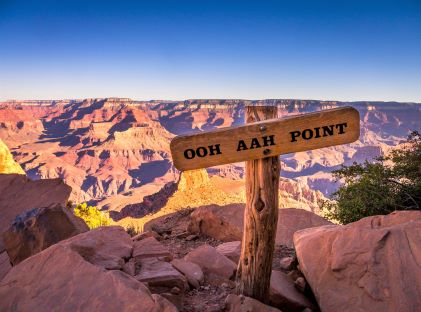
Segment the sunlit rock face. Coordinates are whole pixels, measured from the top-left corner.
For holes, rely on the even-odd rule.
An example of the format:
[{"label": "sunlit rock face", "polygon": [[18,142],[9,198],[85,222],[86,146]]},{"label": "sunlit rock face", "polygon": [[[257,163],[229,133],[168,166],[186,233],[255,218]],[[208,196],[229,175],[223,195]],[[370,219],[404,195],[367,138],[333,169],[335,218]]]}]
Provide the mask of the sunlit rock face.
[{"label": "sunlit rock face", "polygon": [[[78,202],[89,201],[106,209],[118,211],[129,205],[142,203],[144,197],[158,193],[167,183],[179,181],[179,173],[173,166],[169,148],[170,141],[176,135],[203,131],[244,124],[244,106],[256,104],[277,105],[279,117],[350,105],[359,110],[361,118],[361,135],[359,140],[351,144],[281,156],[282,168],[281,194],[283,199],[279,202],[286,207],[300,207],[315,211],[319,199],[332,193],[338,186],[333,180],[330,172],[343,164],[350,164],[355,161],[359,162],[381,155],[403,140],[411,129],[421,129],[421,105],[405,103],[363,102],[348,103],[335,101],[271,100],[259,101],[231,100],[134,101],[130,99],[109,98],[60,101],[12,101],[0,103],[0,137],[10,148],[16,160],[31,179],[62,177],[72,188],[71,200]],[[244,163],[237,163],[207,169],[209,177],[201,176],[195,183],[200,184],[200,200],[187,196],[184,177],[180,179],[178,194],[184,193],[185,202],[180,196],[175,200],[168,200],[169,204],[177,202],[177,206],[192,206],[187,200],[195,200],[201,203],[219,198],[222,204],[242,201]]]},{"label": "sunlit rock face", "polygon": [[19,164],[15,162],[12,155],[9,150],[8,148],[0,138],[0,174],[25,174],[25,173]]}]

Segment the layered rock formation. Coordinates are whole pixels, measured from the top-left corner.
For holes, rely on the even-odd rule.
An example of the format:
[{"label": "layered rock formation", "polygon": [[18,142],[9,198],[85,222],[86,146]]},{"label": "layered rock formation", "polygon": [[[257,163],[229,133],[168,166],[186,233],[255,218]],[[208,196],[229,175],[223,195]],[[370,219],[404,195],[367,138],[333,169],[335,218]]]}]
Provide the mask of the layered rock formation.
[{"label": "layered rock formation", "polygon": [[[319,199],[336,189],[329,172],[340,165],[363,160],[380,154],[403,139],[410,129],[421,129],[420,104],[369,102],[355,102],[280,100],[255,101],[239,100],[191,100],[179,102],[169,101],[159,101],[141,102],[128,99],[109,98],[62,101],[13,101],[0,103],[0,136],[10,147],[18,162],[31,178],[63,178],[73,189],[71,199],[76,202],[89,201],[106,209],[119,211],[128,206],[142,203],[144,197],[157,193],[166,183],[178,181],[179,173],[173,168],[169,151],[169,140],[176,135],[242,124],[244,119],[244,105],[263,104],[278,105],[279,117],[347,105],[351,105],[359,110],[361,117],[361,139],[353,144],[282,156],[282,176],[289,179],[281,184],[284,207],[299,207],[315,211]],[[231,179],[240,180],[243,174],[243,164],[233,164],[209,169],[211,184],[213,178],[220,178],[216,183],[227,191],[234,190],[228,197],[237,197],[237,188]],[[314,188],[322,193],[313,193]]]}]

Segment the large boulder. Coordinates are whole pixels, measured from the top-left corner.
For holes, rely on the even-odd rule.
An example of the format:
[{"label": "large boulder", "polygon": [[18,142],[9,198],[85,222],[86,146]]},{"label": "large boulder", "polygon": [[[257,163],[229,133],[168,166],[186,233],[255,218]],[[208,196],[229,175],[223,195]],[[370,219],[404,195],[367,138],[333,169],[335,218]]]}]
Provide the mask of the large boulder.
[{"label": "large boulder", "polygon": [[218,252],[215,248],[209,245],[205,244],[193,250],[187,254],[184,258],[184,260],[197,264],[204,272],[206,281],[211,284],[219,284],[225,281],[227,281],[234,277],[236,270],[236,264],[232,261]]},{"label": "large boulder", "polygon": [[191,221],[188,227],[188,230],[193,233],[201,233],[219,240],[226,242],[233,241],[237,241],[242,239],[243,224],[244,208],[244,204],[231,204],[225,206],[211,205],[199,207],[191,214]]},{"label": "large boulder", "polygon": [[[155,312],[163,311],[168,312],[173,312],[177,311],[174,305],[159,295],[153,295],[143,284],[127,274],[118,270],[106,270],[101,266],[93,264],[86,260],[86,253],[79,253],[84,249],[72,248],[76,245],[64,240],[23,261],[18,265],[12,268],[0,283],[0,311],[28,311],[32,312],[41,311],[137,311],[141,310]],[[84,234],[86,239],[93,230]]]},{"label": "large boulder", "polygon": [[[188,228],[190,232],[203,234],[225,242],[238,241],[242,239],[243,226],[244,222],[244,214],[245,204],[231,204],[226,206],[210,205],[197,208],[191,215],[191,220]],[[299,230],[324,225],[328,225],[332,223],[321,217],[311,212],[302,209],[288,208],[281,208],[278,213],[278,218],[276,240],[276,245],[284,245],[292,247],[293,243],[293,234]]]},{"label": "large boulder", "polygon": [[[25,176],[18,174],[0,174],[0,235],[9,228],[16,216],[31,209],[41,207],[48,207],[57,204],[65,206],[70,195],[71,191],[71,187],[67,185],[60,179],[48,179],[32,181]],[[4,250],[2,238],[0,236],[0,252]]]},{"label": "large boulder", "polygon": [[421,305],[421,211],[400,211],[384,216],[378,216],[368,217],[356,222],[344,226],[338,225],[324,226],[300,231],[295,233],[294,242],[300,267],[312,289],[322,311],[326,312],[341,311],[370,311],[374,312],[411,311],[418,310]]},{"label": "large boulder", "polygon": [[120,226],[108,226],[96,228],[90,231],[73,237],[59,244],[67,246],[76,251],[87,261],[95,265],[108,269],[120,270],[125,268],[126,261],[130,260],[133,250],[133,243],[129,234]]},{"label": "large boulder", "polygon": [[227,297],[225,301],[225,311],[230,312],[280,312],[280,310],[276,308],[266,305],[255,299],[246,296],[230,294]]},{"label": "large boulder", "polygon": [[78,234],[88,231],[89,229],[85,222],[81,219],[75,216],[70,210],[59,205],[48,207],[36,208],[21,214],[17,216],[8,230],[3,233],[3,241],[11,262],[14,265],[60,241]]},{"label": "large boulder", "polygon": [[15,162],[12,155],[10,151],[4,142],[0,139],[0,174],[18,174],[25,175],[25,173],[19,164]]}]

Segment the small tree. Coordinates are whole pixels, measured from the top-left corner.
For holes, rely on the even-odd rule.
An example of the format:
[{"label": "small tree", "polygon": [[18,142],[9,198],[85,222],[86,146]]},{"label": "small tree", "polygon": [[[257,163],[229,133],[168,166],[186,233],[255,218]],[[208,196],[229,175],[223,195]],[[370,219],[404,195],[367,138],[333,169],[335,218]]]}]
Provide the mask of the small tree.
[{"label": "small tree", "polygon": [[78,204],[74,209],[74,214],[84,220],[90,229],[97,228],[97,227],[110,225],[110,219],[107,213],[106,213],[99,211],[97,207],[93,206],[88,206],[87,203],[81,203],[83,204]]},{"label": "small tree", "polygon": [[421,209],[421,138],[419,132],[415,131],[409,135],[407,142],[400,147],[396,148],[386,157],[377,157],[374,162],[365,161],[362,165],[355,163],[350,166],[342,166],[342,168],[332,172],[336,180],[343,182],[342,186],[332,194],[331,200],[323,202],[322,206],[326,211],[325,216],[331,219],[336,220],[344,224],[356,221],[364,217],[382,214],[387,214],[396,210],[402,210]]}]

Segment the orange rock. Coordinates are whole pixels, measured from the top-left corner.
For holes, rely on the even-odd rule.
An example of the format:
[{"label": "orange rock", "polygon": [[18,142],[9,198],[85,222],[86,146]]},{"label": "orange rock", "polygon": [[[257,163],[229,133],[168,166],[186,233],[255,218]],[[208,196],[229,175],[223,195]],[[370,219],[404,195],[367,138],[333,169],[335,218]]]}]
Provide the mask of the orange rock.
[{"label": "orange rock", "polygon": [[60,241],[84,232],[88,231],[89,229],[85,222],[80,218],[75,216],[69,209],[60,205],[50,206],[51,207],[36,208],[21,214],[17,216],[9,229],[3,233],[3,241],[11,262],[14,265]]},{"label": "orange rock", "polygon": [[159,295],[152,295],[144,285],[132,277],[118,270],[106,270],[90,263],[68,245],[57,244],[26,260],[11,269],[4,279],[0,283],[0,311],[30,311],[34,312],[55,311],[115,311],[174,312],[178,311],[174,305]]},{"label": "orange rock", "polygon": [[232,261],[218,252],[216,250],[214,247],[205,244],[195,249],[187,254],[184,258],[187,261],[193,262],[199,266],[203,270],[207,282],[213,284],[219,284],[232,278],[233,278],[236,270],[236,264]]},{"label": "orange rock", "polygon": [[[225,206],[211,205],[197,208],[191,215],[191,220],[188,229],[194,233],[201,233],[219,240],[227,242],[232,241],[237,241],[242,239],[243,223],[245,204],[233,204]],[[282,245],[293,246],[292,239],[294,232],[303,229],[318,226],[332,224],[332,223],[321,217],[311,212],[302,209],[288,208],[279,209],[277,228],[276,241],[276,245]]]},{"label": "orange rock", "polygon": [[314,305],[311,301],[295,288],[294,281],[290,279],[287,275],[279,271],[273,270],[271,276],[269,294],[269,301],[271,305],[275,306],[284,311],[296,312],[300,312],[307,308],[314,310]]},{"label": "orange rock", "polygon": [[12,174],[0,174],[0,212],[1,216],[0,221],[0,233],[2,233],[9,228],[12,222],[17,215],[37,207],[47,207],[55,204],[59,204],[65,207],[71,191],[71,188],[60,179],[52,179],[38,180],[34,181],[29,179],[24,175]]},{"label": "orange rock", "polygon": [[300,267],[313,291],[322,311],[326,312],[347,311],[369,311],[376,312],[415,311],[421,306],[421,248],[421,211],[398,211],[385,216],[378,216],[368,217],[356,222],[344,226],[336,225],[325,226],[299,231],[294,234],[294,242]]}]

